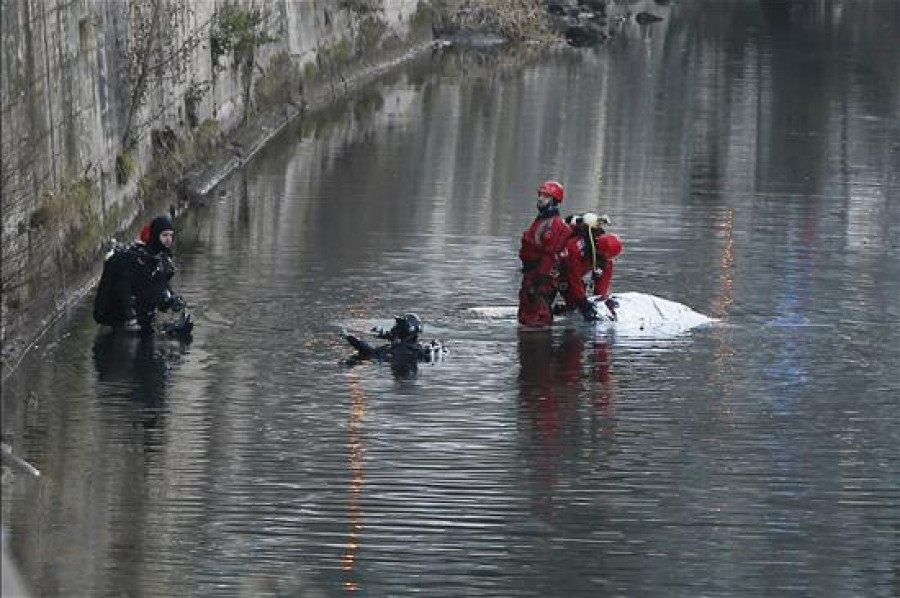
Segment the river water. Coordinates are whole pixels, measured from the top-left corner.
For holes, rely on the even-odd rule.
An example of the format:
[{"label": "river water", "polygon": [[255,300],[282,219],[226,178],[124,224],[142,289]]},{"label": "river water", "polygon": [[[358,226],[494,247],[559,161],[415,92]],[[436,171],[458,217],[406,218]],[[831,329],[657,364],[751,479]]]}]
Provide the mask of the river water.
[{"label": "river water", "polygon": [[[38,596],[685,596],[900,596],[900,52],[900,10],[895,3],[808,3],[793,11],[743,1],[701,11],[669,6],[663,24],[631,28],[597,50],[559,49],[539,56],[521,52],[437,52],[324,114],[295,125],[178,221],[176,288],[187,298],[198,324],[190,346],[108,338],[91,322],[89,301],[69,316],[4,384],[3,437],[42,471],[42,478],[4,474],[3,518],[13,555]],[[512,318],[480,318],[470,307],[516,304],[519,236],[534,215],[535,187],[549,177],[566,184],[564,211],[605,211],[625,244],[612,289],[656,294],[720,319],[719,324],[673,338],[632,338],[569,323],[546,333],[521,333]],[[443,338],[450,351],[445,361],[402,376],[381,365],[340,366],[352,350],[338,335],[342,328],[362,333],[408,310],[425,320],[425,338]]]}]

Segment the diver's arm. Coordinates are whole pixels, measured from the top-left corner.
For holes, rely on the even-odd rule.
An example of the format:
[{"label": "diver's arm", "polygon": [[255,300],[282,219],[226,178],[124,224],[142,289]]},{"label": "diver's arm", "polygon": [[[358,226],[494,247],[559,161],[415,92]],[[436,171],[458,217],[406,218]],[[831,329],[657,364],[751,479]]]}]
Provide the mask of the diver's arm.
[{"label": "diver's arm", "polygon": [[158,265],[154,277],[161,277],[162,288],[157,306],[159,310],[166,311],[170,310],[177,312],[184,310],[186,306],[184,299],[172,289],[171,284],[172,279],[177,270],[173,259],[167,254],[160,253],[156,257],[158,260]]},{"label": "diver's arm", "polygon": [[345,338],[353,348],[357,350],[359,358],[364,359],[371,359],[375,357],[377,353],[376,349],[364,341],[352,335],[347,334]]},{"label": "diver's arm", "polygon": [[172,290],[168,285],[163,292],[163,298],[159,306],[162,311],[172,310],[174,312],[179,312],[185,310],[186,304],[183,298]]},{"label": "diver's arm", "polygon": [[385,331],[383,328],[377,327],[371,329],[371,331],[374,335],[377,338],[392,341],[394,340],[394,335],[391,330]]},{"label": "diver's arm", "polygon": [[614,271],[614,260],[605,260],[605,264],[601,275],[598,276],[595,270],[593,275],[594,283],[594,294],[599,296],[605,299],[608,296]]},{"label": "diver's arm", "polygon": [[564,284],[559,287],[565,301],[566,311],[570,311],[584,302],[587,293],[583,278],[584,270],[581,261],[581,249],[578,243],[578,238],[574,236],[567,242],[562,262],[561,277]]}]

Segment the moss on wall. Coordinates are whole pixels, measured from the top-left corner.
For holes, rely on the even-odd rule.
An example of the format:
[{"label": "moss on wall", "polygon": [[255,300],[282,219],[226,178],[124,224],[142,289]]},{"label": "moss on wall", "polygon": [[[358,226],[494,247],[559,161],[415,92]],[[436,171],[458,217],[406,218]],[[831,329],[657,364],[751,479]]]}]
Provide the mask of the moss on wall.
[{"label": "moss on wall", "polygon": [[123,149],[116,157],[115,163],[116,181],[119,186],[124,186],[130,181],[137,168],[136,161],[133,152],[129,149]]},{"label": "moss on wall", "polygon": [[216,15],[215,22],[210,29],[210,48],[212,63],[216,68],[220,69],[226,68],[220,63],[222,58],[232,53],[236,69],[247,63],[253,64],[256,51],[262,46],[278,40],[265,29],[262,11],[258,8],[243,7],[235,4],[229,4],[222,7]]},{"label": "moss on wall", "polygon": [[371,52],[377,49],[385,49],[381,42],[385,39],[388,28],[386,23],[383,18],[373,14],[363,17],[358,26],[355,43],[357,50],[357,54],[361,54]]},{"label": "moss on wall", "polygon": [[219,123],[214,119],[210,118],[203,121],[194,132],[194,138],[195,150],[201,155],[205,155],[220,143],[222,136],[222,132]]},{"label": "moss on wall", "polygon": [[353,53],[353,46],[349,37],[344,36],[334,43],[324,46],[319,52],[316,59],[321,72],[332,74],[339,69],[349,63]]},{"label": "moss on wall", "polygon": [[255,83],[255,101],[259,110],[265,110],[286,103],[296,103],[302,95],[303,89],[302,76],[300,68],[287,52],[281,52],[273,57],[264,73]]},{"label": "moss on wall", "polygon": [[39,206],[31,215],[29,222],[30,227],[48,239],[51,244],[56,244],[69,249],[65,253],[68,257],[66,261],[71,266],[79,266],[91,257],[100,244],[105,232],[102,215],[97,211],[99,191],[93,181],[83,178],[65,182],[59,191],[42,196],[39,202]]},{"label": "moss on wall", "polygon": [[431,3],[425,2],[419,2],[415,12],[409,17],[410,35],[413,37],[419,37],[424,32],[431,34],[433,29],[439,21],[440,17],[438,11]]}]

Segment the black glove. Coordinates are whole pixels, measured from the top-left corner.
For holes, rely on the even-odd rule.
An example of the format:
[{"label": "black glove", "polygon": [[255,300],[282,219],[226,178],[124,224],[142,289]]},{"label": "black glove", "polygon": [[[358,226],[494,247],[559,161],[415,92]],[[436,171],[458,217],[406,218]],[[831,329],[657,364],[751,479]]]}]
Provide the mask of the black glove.
[{"label": "black glove", "polygon": [[612,298],[607,298],[604,303],[610,313],[613,320],[617,320],[617,315],[616,310],[619,306],[619,302]]},{"label": "black glove", "polygon": [[595,321],[599,320],[599,316],[596,311],[595,305],[586,299],[584,299],[579,302],[577,306],[579,310],[585,321]]},{"label": "black glove", "polygon": [[164,331],[168,336],[177,337],[184,339],[190,339],[194,325],[192,317],[190,314],[184,314],[178,321],[167,323],[164,327]]},{"label": "black glove", "polygon": [[186,305],[184,299],[179,295],[175,294],[170,291],[166,291],[166,296],[162,303],[161,308],[164,311],[172,310],[174,312],[179,312],[185,309]]},{"label": "black glove", "polygon": [[184,299],[179,295],[173,295],[170,304],[170,309],[175,312],[180,312],[184,310],[186,306]]}]

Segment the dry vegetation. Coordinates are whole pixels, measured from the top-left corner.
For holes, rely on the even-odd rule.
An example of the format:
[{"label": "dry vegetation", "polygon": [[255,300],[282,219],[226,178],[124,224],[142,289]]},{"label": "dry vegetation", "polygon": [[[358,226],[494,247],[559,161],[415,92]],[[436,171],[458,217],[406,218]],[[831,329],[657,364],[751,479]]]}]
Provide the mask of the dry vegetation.
[{"label": "dry vegetation", "polygon": [[559,36],[551,30],[546,9],[538,0],[439,0],[434,4],[441,15],[444,31],[453,32],[494,33],[516,43],[525,41],[547,43],[559,41]]}]

